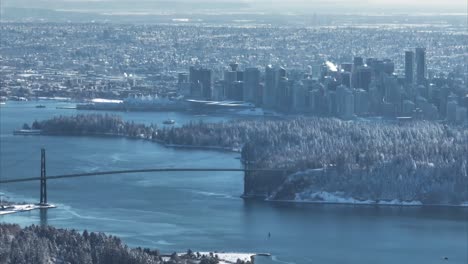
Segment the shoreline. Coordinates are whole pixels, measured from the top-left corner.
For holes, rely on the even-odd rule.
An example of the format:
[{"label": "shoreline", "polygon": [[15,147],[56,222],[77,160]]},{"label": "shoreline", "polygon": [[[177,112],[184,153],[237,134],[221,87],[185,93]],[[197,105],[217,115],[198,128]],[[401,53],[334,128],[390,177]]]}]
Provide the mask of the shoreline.
[{"label": "shoreline", "polygon": [[464,203],[459,205],[441,204],[423,204],[397,203],[394,204],[390,203],[355,203],[337,202],[315,201],[311,201],[303,200],[305,201],[289,200],[265,200],[265,202],[280,203],[308,204],[331,205],[336,205],[351,206],[349,205],[357,206],[361,206],[390,207],[439,207],[460,208],[464,208],[468,209],[468,203]]},{"label": "shoreline", "polygon": [[[118,134],[108,133],[103,133],[71,134],[49,133],[45,133],[41,131],[39,132],[33,132],[29,133],[25,132],[24,133],[19,133],[14,131],[12,135],[19,136],[51,136],[74,137],[100,137],[119,138],[123,138],[133,140],[141,140],[149,142],[156,143],[164,147],[169,148],[193,149],[200,150],[212,150],[225,152],[240,153],[242,149],[238,148],[234,148],[213,146],[184,145],[167,143],[159,139],[150,139],[143,137],[135,137]],[[21,132],[22,130],[18,131]]]},{"label": "shoreline", "polygon": [[25,203],[27,204],[11,204],[4,208],[5,209],[0,209],[0,216],[11,214],[19,213],[22,212],[26,212],[39,209],[48,209],[57,208],[57,206],[50,204],[45,205],[35,204]]},{"label": "shoreline", "polygon": [[[388,201],[383,201],[383,203],[369,202],[365,202],[365,201],[353,203],[351,202],[322,201],[304,200],[293,200],[273,199],[269,199],[263,195],[244,195],[244,194],[239,197],[245,200],[255,200],[268,203],[289,204],[299,204],[322,205],[329,205],[356,206],[360,206],[389,207],[442,207],[457,208],[464,208],[468,209],[468,201],[463,203],[459,205],[443,204],[424,204],[416,201],[412,202],[402,203],[391,203]],[[351,197],[347,199],[352,199]]]}]

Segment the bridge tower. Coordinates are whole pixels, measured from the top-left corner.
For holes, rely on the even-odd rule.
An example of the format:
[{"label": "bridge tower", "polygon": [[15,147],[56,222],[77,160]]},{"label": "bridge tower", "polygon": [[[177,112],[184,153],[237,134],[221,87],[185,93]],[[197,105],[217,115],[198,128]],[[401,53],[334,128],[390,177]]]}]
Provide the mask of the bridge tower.
[{"label": "bridge tower", "polygon": [[40,205],[47,205],[47,195],[46,176],[46,161],[45,150],[43,147],[41,150],[41,168],[40,187]]},{"label": "bridge tower", "polygon": [[243,195],[247,195],[248,191],[247,186],[248,186],[247,182],[252,179],[250,179],[250,177],[252,174],[253,165],[253,161],[251,161],[251,156],[249,151],[247,151],[245,155],[244,164],[244,170],[245,168],[244,175],[244,191]]}]

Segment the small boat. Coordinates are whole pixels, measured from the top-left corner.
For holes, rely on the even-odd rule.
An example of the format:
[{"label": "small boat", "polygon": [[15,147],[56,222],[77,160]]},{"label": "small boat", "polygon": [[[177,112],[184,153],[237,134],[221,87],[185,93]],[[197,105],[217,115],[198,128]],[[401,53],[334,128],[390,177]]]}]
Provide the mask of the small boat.
[{"label": "small boat", "polygon": [[46,108],[46,106],[44,105],[36,105],[36,108]]},{"label": "small boat", "polygon": [[167,125],[171,125],[175,124],[175,120],[171,119],[170,119],[163,121],[163,124]]}]

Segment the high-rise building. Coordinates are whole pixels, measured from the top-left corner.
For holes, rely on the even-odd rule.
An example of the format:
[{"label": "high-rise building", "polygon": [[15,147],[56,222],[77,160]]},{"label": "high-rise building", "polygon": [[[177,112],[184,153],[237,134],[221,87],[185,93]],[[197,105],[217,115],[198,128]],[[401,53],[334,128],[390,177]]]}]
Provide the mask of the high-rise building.
[{"label": "high-rise building", "polygon": [[354,57],[354,68],[357,69],[359,67],[364,66],[364,61],[362,57]]},{"label": "high-rise building", "polygon": [[187,73],[179,73],[178,76],[178,90],[181,95],[186,96],[190,96],[191,84],[189,81],[189,74]]},{"label": "high-rise building", "polygon": [[354,111],[356,114],[361,116],[369,113],[370,103],[369,93],[366,91],[362,89],[355,89],[354,92],[354,100],[355,98],[354,107]]},{"label": "high-rise building", "polygon": [[354,95],[351,89],[346,89],[345,94],[343,111],[341,114],[342,114],[342,118],[346,119],[350,119],[354,117],[354,108],[355,104],[354,99]]},{"label": "high-rise building", "polygon": [[215,100],[224,100],[225,98],[224,92],[225,84],[223,80],[219,80],[215,82],[213,86],[213,90],[212,99]]},{"label": "high-rise building", "polygon": [[406,51],[405,54],[405,80],[406,84],[410,85],[414,83],[414,68],[415,64],[414,59],[415,61],[415,56],[413,51]]},{"label": "high-rise building", "polygon": [[346,72],[351,72],[353,67],[353,64],[351,63],[342,63],[341,65],[341,69]]},{"label": "high-rise building", "polygon": [[341,80],[341,84],[347,86],[345,87],[351,88],[351,80],[352,82],[351,73],[349,72],[345,72],[347,71],[340,73]]},{"label": "high-rise building", "polygon": [[370,67],[362,66],[357,69],[355,87],[353,88],[363,89],[367,91],[369,91],[369,87],[372,79],[372,70]]},{"label": "high-rise building", "polygon": [[[287,77],[284,76],[279,79],[277,83],[276,96],[277,100],[276,101],[276,109],[281,111],[283,112],[287,112],[290,110],[291,104],[291,94],[290,83]],[[283,74],[280,72],[278,72],[278,74]]]},{"label": "high-rise building", "polygon": [[178,83],[184,83],[189,82],[189,74],[184,72],[182,73],[178,73]]},{"label": "high-rise building", "polygon": [[[337,87],[336,94],[336,114],[340,117],[344,119],[349,119],[353,118],[355,105],[354,96],[353,92],[350,89],[343,85],[341,85]],[[333,112],[332,110],[332,114],[334,114]]]},{"label": "high-rise building", "polygon": [[234,90],[233,86],[236,81],[238,80],[237,77],[237,71],[227,70],[224,72],[224,99],[228,99],[233,100],[234,98]]},{"label": "high-rise building", "polygon": [[311,66],[311,77],[312,79],[317,81],[321,79],[322,75],[322,65],[320,64],[314,64],[312,65]]},{"label": "high-rise building", "polygon": [[287,98],[286,96],[288,92],[288,80],[287,76],[286,69],[282,67],[280,67],[276,69],[276,73],[275,92],[275,108],[279,110],[285,111],[286,108],[285,103]]},{"label": "high-rise building", "polygon": [[232,95],[230,99],[237,101],[242,101],[244,97],[243,92],[244,88],[244,84],[243,81],[237,81],[232,84],[232,92],[231,90]]},{"label": "high-rise building", "polygon": [[260,76],[260,72],[258,68],[254,67],[253,68],[249,68],[245,69],[243,76],[244,86],[244,100],[249,102],[258,103],[259,93]]},{"label": "high-rise building", "polygon": [[270,65],[267,65],[265,69],[265,83],[263,91],[263,107],[267,109],[271,109],[275,107],[276,97],[276,76],[274,68]]},{"label": "high-rise building", "polygon": [[[192,91],[196,91],[196,93],[191,93],[194,94],[200,94],[199,96],[204,98],[205,99],[211,99],[212,93],[212,80],[211,78],[212,74],[211,70],[202,68],[197,68],[191,65],[189,75],[189,80],[192,86]],[[199,92],[197,91],[200,90]]]},{"label": "high-rise building", "polygon": [[394,62],[388,59],[384,59],[386,60],[383,60],[383,72],[389,75],[391,75],[393,74],[395,70],[395,66]]},{"label": "high-rise building", "polygon": [[416,62],[416,78],[417,84],[421,85],[425,85],[426,77],[426,49],[424,48],[416,48],[415,58]]},{"label": "high-rise building", "polygon": [[296,82],[293,86],[293,92],[292,101],[293,99],[292,105],[293,111],[297,113],[301,113],[306,111],[306,107],[308,103],[307,101],[308,99],[307,90],[303,83],[301,82]]},{"label": "high-rise building", "polygon": [[385,92],[385,101],[389,103],[397,105],[401,103],[402,98],[402,91],[400,85],[398,84],[398,80],[396,76],[394,75],[390,75],[392,76],[385,76],[383,81]]}]

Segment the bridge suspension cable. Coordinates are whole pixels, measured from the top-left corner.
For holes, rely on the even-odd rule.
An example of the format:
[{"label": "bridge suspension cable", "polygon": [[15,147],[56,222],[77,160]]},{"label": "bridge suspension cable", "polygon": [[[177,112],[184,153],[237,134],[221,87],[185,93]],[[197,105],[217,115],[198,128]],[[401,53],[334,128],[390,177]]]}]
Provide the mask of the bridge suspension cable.
[{"label": "bridge suspension cable", "polygon": [[[152,168],[150,169],[143,169],[121,170],[107,171],[84,173],[69,174],[61,175],[47,176],[46,179],[49,180],[58,179],[75,178],[82,177],[101,176],[106,175],[129,174],[141,173],[160,172],[285,172],[285,170],[277,169],[253,169],[231,168]],[[42,177],[23,177],[25,178],[5,179],[0,180],[0,184],[13,183],[35,181],[40,181]]]}]

